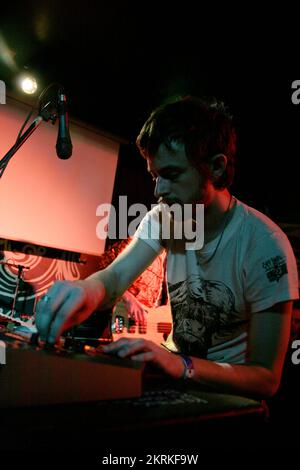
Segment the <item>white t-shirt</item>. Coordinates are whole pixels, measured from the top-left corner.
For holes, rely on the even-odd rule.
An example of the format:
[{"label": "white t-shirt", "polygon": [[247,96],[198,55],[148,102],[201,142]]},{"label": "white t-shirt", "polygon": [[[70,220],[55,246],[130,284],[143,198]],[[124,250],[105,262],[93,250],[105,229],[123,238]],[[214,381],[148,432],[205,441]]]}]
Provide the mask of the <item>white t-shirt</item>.
[{"label": "white t-shirt", "polygon": [[[223,233],[197,251],[182,249],[182,242],[167,243],[167,277],[168,293],[172,310],[173,330],[165,344],[169,349],[198,357],[204,357],[212,361],[242,364],[246,359],[249,322],[252,313],[264,310],[279,302],[295,299],[299,297],[297,265],[289,240],[280,228],[265,215],[241,202],[237,199],[233,214]],[[136,238],[144,239],[158,254],[163,248],[160,237],[159,212],[163,206],[157,204],[143,219],[135,234]]]}]

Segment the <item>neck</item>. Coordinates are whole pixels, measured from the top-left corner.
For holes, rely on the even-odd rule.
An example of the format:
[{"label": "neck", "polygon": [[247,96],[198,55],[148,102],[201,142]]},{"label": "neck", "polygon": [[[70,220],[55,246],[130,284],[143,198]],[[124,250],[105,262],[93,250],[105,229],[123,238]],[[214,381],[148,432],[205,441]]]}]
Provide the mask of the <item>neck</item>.
[{"label": "neck", "polygon": [[224,224],[229,216],[230,219],[230,213],[232,209],[232,197],[227,189],[220,191],[214,191],[207,202],[205,203],[204,224],[205,240],[206,242],[210,241],[216,237],[221,233],[224,228]]}]

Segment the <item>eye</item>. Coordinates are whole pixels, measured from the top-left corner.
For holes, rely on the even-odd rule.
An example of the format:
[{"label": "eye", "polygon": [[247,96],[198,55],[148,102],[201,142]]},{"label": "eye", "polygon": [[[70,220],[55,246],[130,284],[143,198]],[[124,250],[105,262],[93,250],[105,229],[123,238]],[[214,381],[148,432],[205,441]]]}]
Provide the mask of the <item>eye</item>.
[{"label": "eye", "polygon": [[171,172],[173,173],[170,173],[165,177],[170,180],[175,180],[179,175],[179,173],[177,172]]}]

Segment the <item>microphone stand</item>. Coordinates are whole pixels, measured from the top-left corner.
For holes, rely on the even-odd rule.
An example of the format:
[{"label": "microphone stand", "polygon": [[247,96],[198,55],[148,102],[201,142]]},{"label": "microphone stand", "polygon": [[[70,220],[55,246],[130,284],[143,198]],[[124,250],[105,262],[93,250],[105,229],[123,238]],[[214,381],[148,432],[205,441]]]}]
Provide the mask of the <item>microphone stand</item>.
[{"label": "microphone stand", "polygon": [[[50,100],[45,106],[39,110],[39,114],[34,120],[27,130],[23,133],[2,159],[0,161],[0,177],[1,177],[9,161],[13,156],[31,135],[39,126],[43,120],[47,122],[47,121],[51,120],[52,124],[55,124],[57,118],[56,109],[53,113],[53,105]],[[19,289],[20,282],[22,275],[24,269],[29,269],[28,267],[19,265],[12,264],[5,262],[0,262],[0,264],[9,265],[13,266],[18,268],[18,273],[12,307],[11,314],[12,319],[16,312],[15,308]]]},{"label": "microphone stand", "polygon": [[39,126],[43,120],[47,122],[47,121],[51,120],[53,126],[56,122],[57,116],[56,112],[52,113],[51,106],[53,107],[53,105],[50,101],[39,111],[39,115],[37,116],[29,127],[21,136],[17,141],[0,161],[0,177],[2,176],[4,169],[1,173],[2,164],[3,165],[7,164],[8,162],[19,149],[31,135]]},{"label": "microphone stand", "polygon": [[16,303],[19,290],[20,282],[20,281],[22,278],[23,270],[26,269],[30,269],[29,267],[22,265],[16,265],[13,263],[6,262],[4,261],[0,261],[0,265],[5,265],[15,267],[19,268],[18,269],[18,273],[17,277],[16,284],[13,301],[11,312],[11,317],[14,318],[16,311],[15,306],[16,308]]}]

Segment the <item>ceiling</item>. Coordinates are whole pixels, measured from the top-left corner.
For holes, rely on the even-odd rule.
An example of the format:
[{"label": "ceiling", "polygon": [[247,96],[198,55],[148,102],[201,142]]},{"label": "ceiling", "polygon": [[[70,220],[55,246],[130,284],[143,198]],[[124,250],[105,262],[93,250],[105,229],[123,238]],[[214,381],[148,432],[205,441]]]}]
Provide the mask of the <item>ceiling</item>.
[{"label": "ceiling", "polygon": [[[289,200],[295,200],[290,179],[299,180],[288,168],[288,158],[299,151],[298,127],[300,110],[291,105],[291,81],[298,77],[288,72],[286,53],[283,49],[272,6],[273,23],[259,11],[244,3],[231,14],[226,3],[223,11],[212,3],[209,11],[207,3],[187,0],[183,3],[163,1],[158,2],[110,1],[94,1],[28,0],[24,2],[1,2],[0,43],[8,49],[9,62],[1,53],[0,78],[5,80],[8,88],[13,89],[15,75],[25,69],[37,74],[43,88],[53,82],[61,82],[67,91],[70,116],[132,143],[148,114],[155,106],[174,96],[188,94],[217,96],[226,102],[235,116],[240,138],[239,152],[243,155],[239,162],[242,183],[239,188],[253,193],[252,186],[254,180],[258,192],[267,192],[267,201],[274,200],[274,186],[279,179],[286,184],[286,193],[290,192]],[[282,153],[286,154],[285,167],[278,165]],[[283,126],[288,127],[287,133],[283,134]],[[278,13],[282,23],[282,10]]]},{"label": "ceiling", "polygon": [[[225,22],[221,12],[205,12],[203,2],[186,1],[181,9],[173,2],[94,1],[62,0],[28,0],[24,2],[3,2],[1,6],[1,36],[8,49],[12,63],[9,68],[2,60],[0,64],[1,75],[9,85],[16,74],[25,69],[37,74],[43,88],[53,81],[62,83],[67,91],[71,115],[127,139],[133,139],[148,113],[154,107],[171,96],[185,94],[218,95],[227,101],[229,105],[239,108],[243,89],[248,88],[250,73],[252,90],[259,92],[261,77],[256,65],[257,61],[251,40],[248,44],[242,39],[246,36],[241,34],[246,25],[236,23],[231,31],[231,23]],[[268,46],[260,43],[260,50]]]}]

